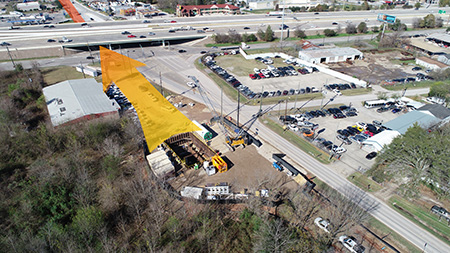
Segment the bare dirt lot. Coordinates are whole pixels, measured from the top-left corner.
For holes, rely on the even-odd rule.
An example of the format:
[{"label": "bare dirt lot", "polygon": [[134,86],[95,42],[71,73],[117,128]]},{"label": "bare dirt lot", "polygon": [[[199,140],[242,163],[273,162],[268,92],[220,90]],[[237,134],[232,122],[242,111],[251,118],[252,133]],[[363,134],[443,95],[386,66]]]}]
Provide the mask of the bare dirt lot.
[{"label": "bare dirt lot", "polygon": [[[201,123],[209,125],[213,131],[219,134],[211,142],[211,146],[214,150],[218,150],[224,158],[228,165],[229,171],[208,176],[203,169],[195,170],[188,170],[183,177],[177,178],[171,183],[178,191],[183,186],[197,186],[202,187],[208,184],[214,184],[224,182],[228,183],[231,187],[231,191],[236,192],[240,192],[247,188],[251,192],[263,189],[275,189],[286,192],[300,186],[284,173],[278,171],[271,165],[271,155],[278,152],[268,144],[264,144],[262,147],[257,149],[254,145],[249,145],[244,148],[238,147],[233,153],[226,147],[224,135],[220,134],[220,130],[217,124],[211,126],[209,122],[212,116],[207,107],[201,104],[188,105],[194,101],[181,96],[179,96],[171,100],[172,103],[180,103],[187,104],[183,107],[179,108],[182,113],[192,120],[196,120]],[[296,167],[300,170],[304,171],[301,167]],[[296,164],[291,162],[294,166]]]},{"label": "bare dirt lot", "polygon": [[401,51],[394,50],[381,53],[375,51],[373,52],[364,52],[364,59],[355,61],[351,64],[343,62],[341,63],[329,64],[330,68],[337,71],[347,74],[374,84],[378,84],[385,80],[389,80],[397,78],[415,77],[416,73],[411,70],[413,66],[409,65],[402,65],[400,59],[405,59],[412,56],[402,55]]}]

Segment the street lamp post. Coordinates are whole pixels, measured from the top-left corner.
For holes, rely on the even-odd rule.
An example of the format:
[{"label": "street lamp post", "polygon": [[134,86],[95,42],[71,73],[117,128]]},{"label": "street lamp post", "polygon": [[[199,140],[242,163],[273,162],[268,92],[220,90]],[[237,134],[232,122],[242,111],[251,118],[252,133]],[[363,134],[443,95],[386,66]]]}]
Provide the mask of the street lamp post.
[{"label": "street lamp post", "polygon": [[284,25],[285,9],[285,1],[283,0],[283,5],[282,20],[281,31],[280,44],[281,48],[283,47],[282,43],[283,41]]}]

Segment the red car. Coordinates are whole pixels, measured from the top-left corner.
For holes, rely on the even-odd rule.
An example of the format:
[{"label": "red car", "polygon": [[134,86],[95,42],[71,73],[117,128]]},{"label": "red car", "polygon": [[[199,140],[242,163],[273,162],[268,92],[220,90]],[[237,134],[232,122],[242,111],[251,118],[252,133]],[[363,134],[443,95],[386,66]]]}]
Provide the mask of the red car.
[{"label": "red car", "polygon": [[266,78],[263,73],[262,73],[257,74],[261,77],[259,78]]},{"label": "red car", "polygon": [[136,36],[131,34],[132,35],[128,35],[128,38],[136,38]]},{"label": "red car", "polygon": [[249,74],[249,77],[254,80],[255,79],[256,79],[255,75],[253,74]]},{"label": "red car", "polygon": [[371,137],[374,135],[373,133],[369,131],[367,131],[363,132]]},{"label": "red car", "polygon": [[171,21],[169,22],[171,23],[176,23],[178,21],[173,20]]}]

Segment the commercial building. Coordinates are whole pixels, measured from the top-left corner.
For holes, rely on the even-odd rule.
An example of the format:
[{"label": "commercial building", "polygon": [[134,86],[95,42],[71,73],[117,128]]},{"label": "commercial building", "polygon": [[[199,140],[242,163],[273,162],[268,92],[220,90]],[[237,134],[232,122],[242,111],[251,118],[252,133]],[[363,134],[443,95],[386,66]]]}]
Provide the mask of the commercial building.
[{"label": "commercial building", "polygon": [[424,67],[428,69],[435,70],[442,70],[448,68],[449,66],[439,61],[432,59],[428,57],[420,57],[416,58],[416,64]]},{"label": "commercial building", "polygon": [[23,3],[18,3],[17,6],[17,10],[24,11],[40,10],[41,9],[39,3],[40,2],[25,2]]},{"label": "commercial building", "polygon": [[267,9],[269,10],[274,9],[275,6],[274,3],[276,1],[272,0],[248,0],[247,4],[249,8],[250,9],[254,10],[263,9]]},{"label": "commercial building", "polygon": [[450,44],[450,35],[442,33],[436,33],[432,34],[425,38],[411,38],[409,43],[409,47],[422,52],[430,56],[435,56],[449,54],[450,50],[448,47]]},{"label": "commercial building", "polygon": [[344,62],[349,60],[352,61],[363,58],[363,53],[356,49],[348,47],[338,48],[323,49],[309,50],[299,51],[299,58],[310,63],[316,64],[323,63],[331,63]]},{"label": "commercial building", "polygon": [[240,13],[240,11],[239,7],[233,5],[227,4],[215,4],[213,5],[177,5],[176,11],[176,15],[179,17],[187,17],[204,15],[221,14],[226,14],[231,15]]},{"label": "commercial building", "polygon": [[441,121],[440,124],[445,124],[449,122],[450,122],[450,109],[440,104],[428,104],[418,108],[418,111],[424,112],[434,116],[435,117]]},{"label": "commercial building", "polygon": [[102,84],[96,82],[95,79],[79,79],[75,80],[68,80],[43,88],[43,92],[53,126],[58,126],[71,123],[103,117],[108,117],[119,118],[118,110],[120,107],[114,100],[110,100],[104,92]]},{"label": "commercial building", "polygon": [[417,124],[423,128],[428,129],[434,126],[440,122],[440,119],[436,118],[435,116],[431,114],[427,111],[415,110],[417,111],[412,111],[405,114],[395,119],[383,124],[386,128],[397,131],[401,134],[404,134],[407,130],[407,129],[411,127],[415,124]]},{"label": "commercial building", "polygon": [[437,58],[438,61],[443,63],[447,65],[450,65],[450,54],[445,54],[443,55],[439,55]]},{"label": "commercial building", "polygon": [[438,104],[427,104],[414,111],[409,112],[382,125],[388,129],[377,134],[363,142],[364,147],[372,151],[380,151],[385,145],[389,145],[395,137],[405,133],[408,129],[416,124],[425,129],[429,130],[437,126],[450,122],[450,109]]},{"label": "commercial building", "polygon": [[382,150],[385,145],[389,145],[393,140],[393,139],[401,134],[397,131],[393,130],[386,130],[382,132],[377,134],[372,137],[369,138],[362,143],[367,150],[368,147],[369,151],[378,151]]}]

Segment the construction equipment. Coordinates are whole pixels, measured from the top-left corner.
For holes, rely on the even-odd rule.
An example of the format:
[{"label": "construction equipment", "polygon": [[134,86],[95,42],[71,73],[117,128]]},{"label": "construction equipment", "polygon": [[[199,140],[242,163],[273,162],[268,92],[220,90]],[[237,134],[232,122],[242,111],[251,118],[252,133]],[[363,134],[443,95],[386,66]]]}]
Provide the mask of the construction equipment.
[{"label": "construction equipment", "polygon": [[334,99],[338,96],[340,95],[338,94],[334,95],[331,99],[330,97],[329,101],[328,101],[319,109],[321,110],[327,106],[330,102],[334,101]]},{"label": "construction equipment", "polygon": [[211,161],[215,168],[217,168],[218,172],[221,173],[226,172],[227,170],[227,163],[218,155],[216,155],[211,158]]},{"label": "construction equipment", "polygon": [[[209,97],[203,89],[202,86],[199,81],[195,76],[188,76],[189,78],[193,80],[196,85],[196,87],[203,100],[213,114],[213,119],[219,119],[221,118],[218,114],[214,106]],[[227,143],[230,138],[229,135],[227,131],[224,127],[222,123],[223,122],[219,122],[219,127],[221,131],[224,135],[227,141]],[[232,149],[230,146],[229,148],[232,150]]]},{"label": "construction equipment", "polygon": [[238,133],[233,137],[230,137],[226,139],[227,144],[233,148],[240,145],[244,146],[248,144],[249,144],[249,135],[247,131],[243,128],[246,127],[248,131],[249,130],[257,119],[274,108],[280,103],[283,101],[281,100],[275,104],[263,110],[260,107],[260,109],[256,114],[252,115],[252,118],[239,127],[239,125],[235,131]]}]

